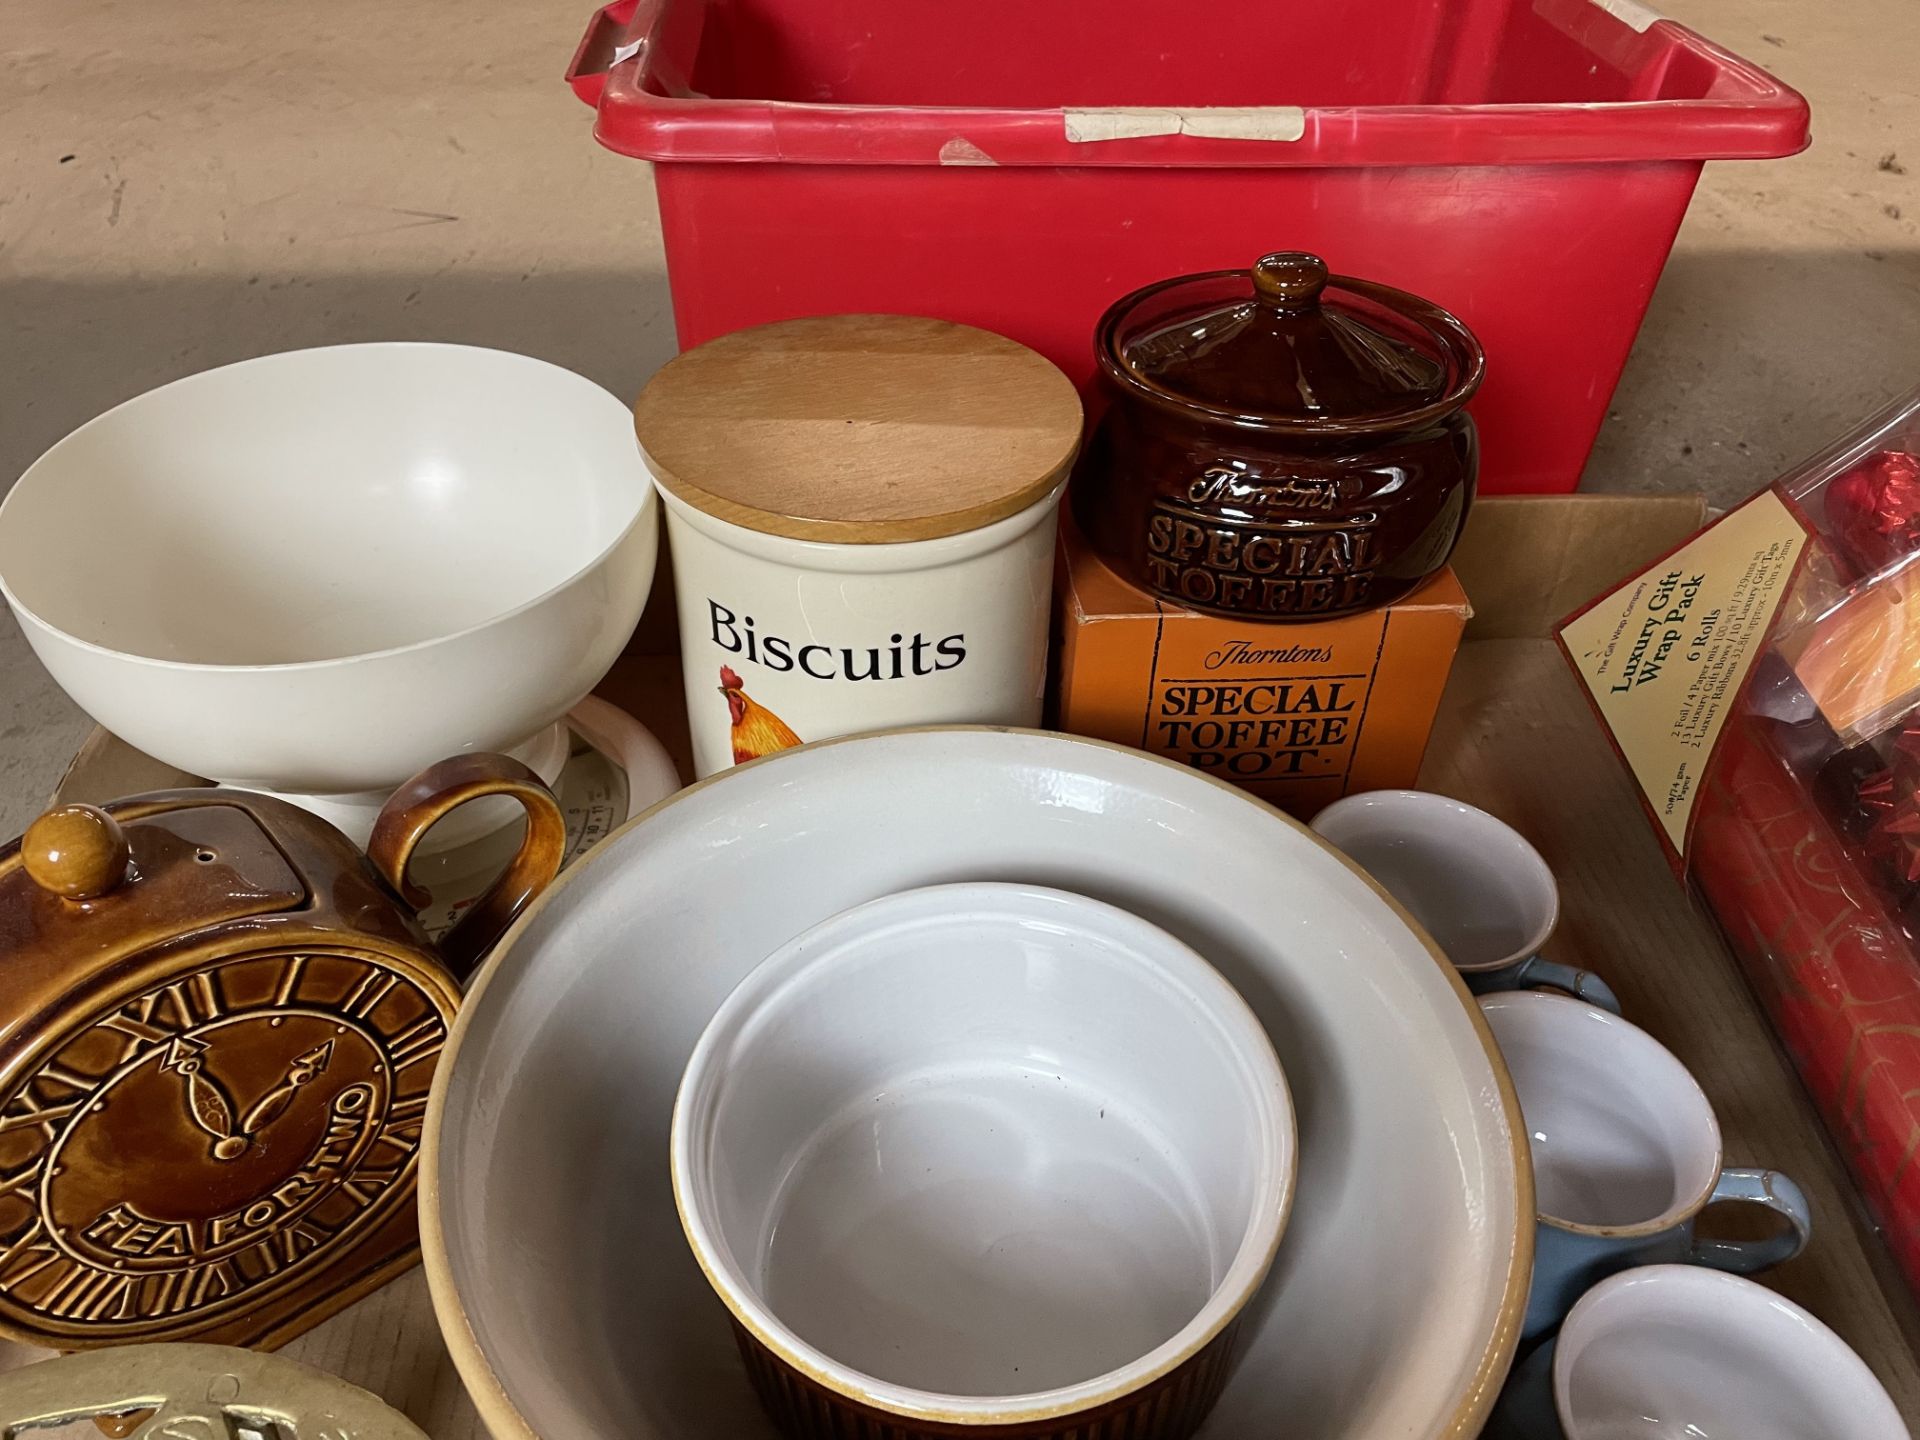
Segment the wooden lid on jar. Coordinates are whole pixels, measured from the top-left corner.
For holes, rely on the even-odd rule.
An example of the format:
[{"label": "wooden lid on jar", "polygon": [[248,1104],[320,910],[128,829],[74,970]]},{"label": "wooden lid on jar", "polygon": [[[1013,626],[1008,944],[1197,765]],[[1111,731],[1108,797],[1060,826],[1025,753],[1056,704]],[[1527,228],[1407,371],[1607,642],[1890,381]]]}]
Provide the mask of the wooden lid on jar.
[{"label": "wooden lid on jar", "polygon": [[863,544],[925,540],[980,528],[1030,507],[1063,480],[1080,444],[1083,412],[1074,385],[1048,359],[1008,338],[954,322],[894,315],[844,315],[777,322],[723,336],[678,356],[653,378],[636,403],[636,432],[655,476],[671,494],[711,516],[756,531],[805,540]]}]

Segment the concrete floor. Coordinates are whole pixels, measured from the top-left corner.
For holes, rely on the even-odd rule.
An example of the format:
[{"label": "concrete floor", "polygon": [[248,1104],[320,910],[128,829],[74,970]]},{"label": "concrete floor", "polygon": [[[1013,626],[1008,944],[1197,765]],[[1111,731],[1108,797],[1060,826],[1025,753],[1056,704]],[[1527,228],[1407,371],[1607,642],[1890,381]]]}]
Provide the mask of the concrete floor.
[{"label": "concrete floor", "polygon": [[[630,395],[674,347],[647,168],[596,148],[586,112],[557,80],[586,20],[591,0],[477,0],[460,7],[340,0],[319,8],[219,0],[8,0],[0,43],[0,486],[68,430],[114,403],[173,378],[259,352],[349,340],[432,336],[540,354]],[[1704,490],[1723,501],[1743,495],[1920,376],[1920,9],[1910,0],[1672,0],[1674,16],[1775,70],[1812,100],[1816,146],[1793,160],[1709,166],[1584,480],[1590,490]],[[9,619],[0,620],[0,837],[31,820],[88,724],[45,679]]]}]

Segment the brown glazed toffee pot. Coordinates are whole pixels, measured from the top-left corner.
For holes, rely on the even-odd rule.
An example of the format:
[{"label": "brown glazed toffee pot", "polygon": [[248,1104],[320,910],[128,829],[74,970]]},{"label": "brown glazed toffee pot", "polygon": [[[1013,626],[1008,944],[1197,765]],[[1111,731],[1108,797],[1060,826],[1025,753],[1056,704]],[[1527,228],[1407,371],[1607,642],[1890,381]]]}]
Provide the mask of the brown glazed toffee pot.
[{"label": "brown glazed toffee pot", "polygon": [[[431,767],[399,790],[381,813],[365,856],[321,818],[277,799],[213,787],[151,793],[100,807],[73,805],[50,811],[0,853],[0,1335],[60,1349],[188,1338],[271,1347],[293,1337],[414,1262],[419,1145],[432,1075],[460,999],[460,981],[558,869],[566,837],[561,810],[533,771],[506,757],[470,753]],[[467,800],[500,793],[520,800],[529,821],[516,857],[435,949],[414,916],[427,897],[405,878],[414,846],[434,821]]]},{"label": "brown glazed toffee pot", "polygon": [[1266,255],[1250,270],[1186,275],[1137,290],[1109,308],[1096,331],[1097,363],[1110,403],[1071,487],[1075,518],[1104,560],[1121,574],[1179,606],[1217,614],[1281,621],[1322,620],[1391,604],[1445,564],[1463,527],[1475,488],[1478,459],[1476,429],[1463,408],[1481,383],[1485,357],[1463,323],[1436,305],[1385,285],[1329,274],[1319,257],[1299,251]]}]

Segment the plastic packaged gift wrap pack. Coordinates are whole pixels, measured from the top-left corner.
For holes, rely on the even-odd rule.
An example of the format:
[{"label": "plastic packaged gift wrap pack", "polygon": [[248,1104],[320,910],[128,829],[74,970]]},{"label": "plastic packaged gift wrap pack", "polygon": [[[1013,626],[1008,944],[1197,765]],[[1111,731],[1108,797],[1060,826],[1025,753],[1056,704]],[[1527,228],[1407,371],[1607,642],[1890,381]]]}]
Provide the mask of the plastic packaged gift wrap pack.
[{"label": "plastic packaged gift wrap pack", "polygon": [[1916,390],[1564,623],[1560,641],[1630,772],[1673,862],[1714,916],[1766,1008],[1851,1167],[1911,1286],[1920,1292],[1920,392]]}]

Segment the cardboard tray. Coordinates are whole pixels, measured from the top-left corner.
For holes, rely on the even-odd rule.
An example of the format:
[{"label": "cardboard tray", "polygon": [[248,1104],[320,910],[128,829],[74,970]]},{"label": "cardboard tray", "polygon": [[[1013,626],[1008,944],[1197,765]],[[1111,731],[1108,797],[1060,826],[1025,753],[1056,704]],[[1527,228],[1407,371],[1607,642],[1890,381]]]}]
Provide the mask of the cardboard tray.
[{"label": "cardboard tray", "polygon": [[[1815,1238],[1802,1258],[1762,1278],[1830,1324],[1873,1367],[1916,1434],[1920,1434],[1920,1312],[1867,1219],[1850,1179],[1739,971],[1708,920],[1690,906],[1640,812],[1638,801],[1550,637],[1553,625],[1580,604],[1698,529],[1706,514],[1698,497],[1568,497],[1484,499],[1453,562],[1476,610],[1446,692],[1422,774],[1422,785],[1471,801],[1506,818],[1535,843],[1560,879],[1562,922],[1545,953],[1606,975],[1631,1018],[1670,1046],[1699,1079],[1720,1116],[1728,1163],[1774,1165],[1800,1180],[1815,1207]],[[414,1270],[286,1347],[286,1353],[374,1390],[441,1440],[485,1440],[483,1431],[440,1341],[421,1272]],[[669,655],[629,654],[600,689],[637,715],[686,763],[686,737],[677,662]],[[97,800],[183,781],[182,777],[101,732],[81,747],[58,798]],[[11,1346],[13,1364],[38,1353]]]}]

